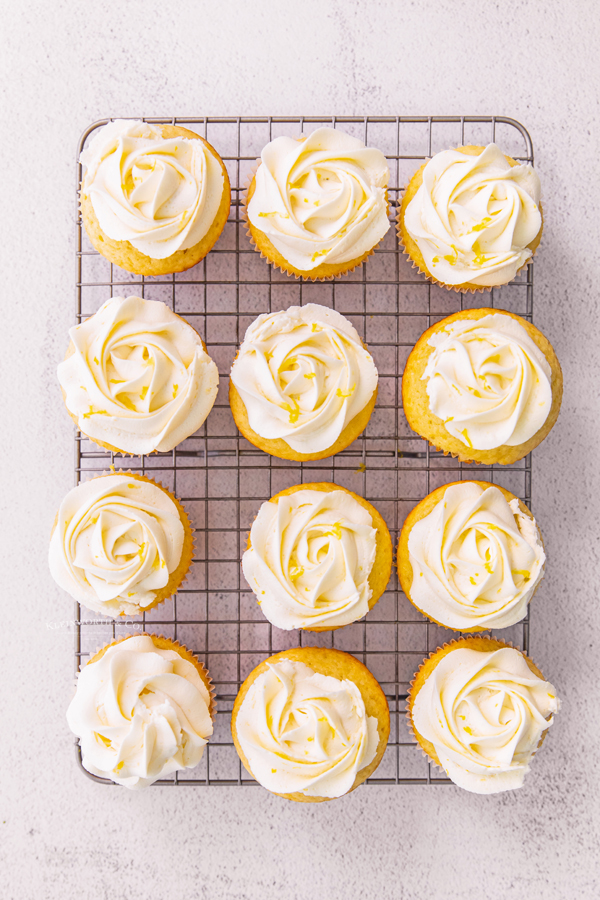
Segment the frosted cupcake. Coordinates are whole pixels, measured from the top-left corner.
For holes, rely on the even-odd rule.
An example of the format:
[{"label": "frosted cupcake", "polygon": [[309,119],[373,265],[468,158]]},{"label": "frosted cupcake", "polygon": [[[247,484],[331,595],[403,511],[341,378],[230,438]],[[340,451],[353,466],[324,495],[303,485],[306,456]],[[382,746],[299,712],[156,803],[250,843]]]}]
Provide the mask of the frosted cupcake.
[{"label": "frosted cupcake", "polygon": [[389,229],[387,194],[389,172],[385,156],[378,150],[364,146],[363,142],[335,129],[324,127],[299,139],[280,136],[263,148],[260,164],[248,189],[246,213],[251,238],[257,249],[268,261],[286,273],[314,280],[333,277],[351,271],[368,257]]},{"label": "frosted cupcake", "polygon": [[229,400],[237,427],[249,441],[267,453],[280,458],[298,460],[322,459],[339,452],[351,444],[366,428],[376,400],[378,375],[373,359],[352,324],[335,310],[314,304],[291,307],[284,311],[259,316],[249,327],[231,370]]},{"label": "frosted cupcake", "polygon": [[144,476],[127,473],[117,473],[98,477],[80,484],[67,494],[56,516],[49,549],[49,567],[54,580],[77,601],[89,609],[111,617],[142,614],[176,592],[187,574],[193,555],[193,538],[189,520],[179,501],[162,486]]},{"label": "frosted cupcake", "polygon": [[109,779],[130,789],[141,789],[175,772],[197,766],[211,734],[216,711],[211,680],[206,669],[192,653],[177,642],[153,635],[139,634],[109,644],[93,656],[79,673],[76,692],[67,712],[68,725],[80,741],[83,767],[93,775]]},{"label": "frosted cupcake", "polygon": [[219,380],[217,367],[207,353],[205,344],[195,330],[160,301],[148,301],[136,296],[110,298],[95,315],[69,330],[71,340],[65,359],[58,367],[58,376],[67,410],[83,434],[105,449],[138,455],[169,451],[200,428],[211,410],[217,396]]},{"label": "frosted cupcake", "polygon": [[520,651],[502,642],[486,638],[469,637],[451,643],[439,649],[424,662],[411,685],[408,701],[408,715],[416,739],[431,761],[442,767],[454,783],[468,791],[481,794],[492,794],[520,788],[529,769],[530,762],[543,740],[560,705],[555,688],[545,680],[539,669]]},{"label": "frosted cupcake", "polygon": [[421,336],[408,358],[402,380],[402,395],[404,411],[410,427],[437,448],[466,462],[511,464],[524,457],[544,439],[554,425],[560,411],[563,383],[561,369],[552,345],[538,329],[525,319],[503,310],[483,308],[461,311],[435,324]]},{"label": "frosted cupcake", "polygon": [[406,188],[398,215],[398,227],[400,240],[413,265],[431,280],[455,291],[481,291],[510,282],[532,257],[540,241],[543,227],[539,177],[529,164],[520,164],[503,154],[495,144],[485,146],[467,146],[438,153],[417,171]]},{"label": "frosted cupcake", "polygon": [[375,604],[387,587],[392,567],[392,543],[386,524],[375,508],[361,497],[334,484],[321,482],[297,485],[281,492],[262,505],[253,524],[242,562],[244,576],[254,592],[265,616],[274,625],[285,630],[321,631],[338,628],[362,618]]},{"label": "frosted cupcake", "polygon": [[155,276],[183,271],[199,262],[210,250],[223,230],[230,209],[230,185],[225,165],[212,146],[193,131],[173,125],[152,125],[136,120],[116,120],[101,128],[79,158],[86,170],[82,181],[80,197],[83,223],[91,243],[109,261],[132,273]]},{"label": "frosted cupcake", "polygon": [[544,575],[545,553],[538,525],[526,505],[505,489],[479,481],[465,481],[445,485],[432,492],[413,509],[404,523],[398,546],[398,572],[403,591],[412,604],[436,624],[463,632],[471,632],[508,627],[522,620],[527,614],[528,605]]},{"label": "frosted cupcake", "polygon": [[321,802],[339,797],[353,790],[375,771],[384,753],[389,735],[389,711],[386,698],[377,681],[365,666],[348,654],[333,649],[298,648],[279,653],[262,662],[244,682],[234,704],[231,725],[235,746],[246,769],[266,789],[285,798],[299,802]]}]

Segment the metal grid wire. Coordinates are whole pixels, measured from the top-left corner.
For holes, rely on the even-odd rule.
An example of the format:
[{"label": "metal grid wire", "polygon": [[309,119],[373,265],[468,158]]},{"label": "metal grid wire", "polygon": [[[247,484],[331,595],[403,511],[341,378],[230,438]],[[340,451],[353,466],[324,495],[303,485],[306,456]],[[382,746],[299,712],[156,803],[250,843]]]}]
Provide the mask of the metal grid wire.
[{"label": "metal grid wire", "polygon": [[[503,485],[531,506],[531,457],[507,467],[466,465],[433,450],[408,428],[401,406],[401,378],[405,361],[416,340],[431,324],[460,309],[488,305],[510,310],[532,320],[533,268],[531,264],[513,283],[485,294],[463,295],[430,285],[400,253],[394,226],[368,261],[350,275],[316,285],[274,271],[251,246],[242,218],[243,193],[264,144],[283,133],[296,137],[326,124],[351,134],[386,153],[390,170],[389,212],[393,227],[404,184],[427,157],[448,147],[497,141],[506,155],[533,163],[532,142],[521,124],[505,117],[456,117],[312,117],[150,118],[145,121],[190,127],[214,145],[227,166],[232,190],[231,213],[220,240],[204,261],[184,273],[159,277],[134,276],[116,267],[93,250],[77,217],[77,323],[90,316],[111,296],[138,294],[148,299],[161,299],[199,331],[220,371],[220,386],[216,404],[202,428],[172,451],[139,458],[105,452],[79,434],[75,440],[75,484],[114,468],[149,474],[181,498],[195,527],[195,557],[189,576],[177,595],[143,616],[118,622],[93,616],[76,603],[75,671],[101,646],[116,637],[146,630],[179,640],[200,657],[210,671],[217,693],[218,713],[214,732],[199,766],[155,783],[159,785],[256,785],[240,764],[230,734],[230,711],[241,682],[258,663],[275,652],[300,645],[332,647],[349,652],[365,663],[382,685],[390,704],[391,730],[387,752],[368,785],[451,783],[427,762],[406,727],[404,712],[409,681],[427,653],[458,635],[428,622],[403,596],[394,571],[387,591],[364,620],[330,633],[283,632],[267,623],[242,575],[240,561],[252,521],[261,503],[291,484],[325,480],[351,489],[372,502],[386,520],[395,545],[406,514],[427,493],[446,482],[474,478]],[[380,375],[378,401],[366,431],[349,448],[329,459],[300,463],[269,457],[239,435],[227,402],[229,369],[247,327],[260,314],[310,302],[334,307],[351,321],[372,352]],[[527,652],[530,618],[498,634]],[[89,126],[81,137],[80,150],[109,118]],[[83,174],[77,165],[77,188]]]}]

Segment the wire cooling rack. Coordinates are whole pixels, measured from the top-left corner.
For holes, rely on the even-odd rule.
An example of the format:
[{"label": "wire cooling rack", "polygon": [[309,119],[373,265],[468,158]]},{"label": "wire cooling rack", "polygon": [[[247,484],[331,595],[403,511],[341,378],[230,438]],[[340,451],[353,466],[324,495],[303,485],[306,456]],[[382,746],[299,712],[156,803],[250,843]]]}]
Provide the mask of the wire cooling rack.
[{"label": "wire cooling rack", "polygon": [[[158,785],[256,785],[243,768],[230,738],[230,711],[241,682],[258,663],[275,652],[300,645],[332,647],[349,652],[365,663],[382,685],[390,704],[391,730],[387,752],[368,785],[451,783],[428,763],[406,728],[404,713],[409,681],[427,653],[458,635],[430,623],[405,599],[394,572],[386,592],[365,619],[336,631],[309,634],[282,631],[268,624],[242,575],[240,563],[250,525],[262,502],[289,485],[312,481],[330,481],[363,495],[383,514],[395,544],[407,512],[429,492],[444,483],[473,477],[503,485],[531,506],[531,457],[507,467],[467,465],[434,451],[408,428],[401,406],[401,378],[406,358],[417,339],[431,324],[462,308],[488,306],[504,308],[531,320],[533,304],[533,264],[509,285],[484,294],[463,295],[430,285],[401,254],[394,226],[374,253],[355,273],[323,283],[303,282],[273,270],[250,245],[242,218],[243,193],[264,144],[282,134],[297,136],[327,124],[384,151],[390,168],[389,212],[393,227],[404,185],[428,156],[453,146],[497,142],[505,153],[520,161],[533,162],[532,142],[525,128],[513,119],[489,116],[439,117],[314,117],[146,118],[147,122],[188,126],[214,145],[227,166],[232,190],[231,212],[221,238],[204,261],[184,273],[159,277],[134,276],[109,263],[90,246],[78,215],[76,315],[78,323],[91,315],[111,296],[135,294],[163,301],[199,331],[220,371],[220,386],[216,404],[202,428],[171,452],[131,458],[105,452],[79,434],[75,439],[75,484],[114,468],[149,474],[181,498],[195,528],[195,559],[187,580],[176,596],[143,616],[117,622],[75,608],[75,672],[98,648],[114,638],[147,630],[178,640],[198,655],[210,671],[217,692],[218,712],[214,732],[199,766],[154,783]],[[299,463],[270,458],[239,435],[227,402],[229,369],[247,327],[260,314],[310,302],[334,307],[351,321],[372,352],[380,375],[378,401],[366,431],[349,448],[329,459]],[[527,653],[530,618],[499,633]],[[109,118],[90,125],[81,137],[78,155],[94,134]],[[77,164],[77,189],[83,173]],[[109,780],[91,776],[97,782],[112,784]]]}]

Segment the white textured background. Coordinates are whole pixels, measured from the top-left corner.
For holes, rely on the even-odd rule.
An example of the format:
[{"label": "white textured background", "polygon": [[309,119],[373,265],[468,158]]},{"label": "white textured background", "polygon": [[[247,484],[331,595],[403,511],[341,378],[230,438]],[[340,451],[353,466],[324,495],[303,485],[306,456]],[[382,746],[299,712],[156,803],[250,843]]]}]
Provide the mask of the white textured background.
[{"label": "white textured background", "polygon": [[[133,0],[4,2],[3,11],[1,184],[2,316],[0,339],[3,474],[1,531],[3,632],[0,692],[0,894],[7,900],[68,900],[206,898],[212,900],[353,900],[364,899],[586,900],[600,895],[598,778],[599,728],[598,631],[598,510],[599,228],[599,8],[594,0],[532,2],[325,0],[227,2]],[[79,134],[88,123],[102,116],[282,114],[492,114],[513,116],[523,122],[532,134],[548,219],[536,264],[535,319],[555,346],[564,369],[566,389],[559,423],[535,456],[533,492],[550,560],[532,620],[532,655],[563,696],[562,711],[522,791],[482,798],[453,788],[364,788],[337,802],[315,806],[289,803],[258,789],[154,789],[137,794],[95,785],[78,773],[64,713],[72,692],[72,639],[49,631],[46,622],[71,616],[72,603],[47,575],[46,546],[54,512],[72,481],[72,433],[57,390],[54,368],[63,354],[74,304],[74,154]]]}]

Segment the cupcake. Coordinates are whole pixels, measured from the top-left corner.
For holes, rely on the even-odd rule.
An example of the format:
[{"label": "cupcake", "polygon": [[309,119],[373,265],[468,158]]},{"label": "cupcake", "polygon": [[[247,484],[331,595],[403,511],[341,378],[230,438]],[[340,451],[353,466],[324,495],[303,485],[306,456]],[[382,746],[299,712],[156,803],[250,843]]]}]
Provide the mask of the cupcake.
[{"label": "cupcake", "polygon": [[478,637],[468,637],[445,645],[430,656],[415,675],[408,697],[408,714],[414,735],[426,755],[437,765],[441,767],[455,784],[471,792],[482,794],[497,793],[521,787],[533,756],[541,744],[560,705],[555,688],[544,680],[542,673],[522,652],[501,641]]},{"label": "cupcake", "polygon": [[244,576],[254,592],[265,616],[274,625],[285,630],[322,631],[336,629],[362,618],[375,604],[387,587],[392,567],[392,543],[386,524],[375,508],[361,497],[332,483],[308,483],[290,487],[263,503],[253,524],[242,561]]},{"label": "cupcake", "polygon": [[112,298],[106,301],[96,314],[69,330],[71,340],[65,359],[58,367],[58,376],[67,410],[81,432],[101,447],[112,451],[137,455],[169,451],[200,428],[211,410],[217,395],[219,380],[217,367],[207,353],[205,344],[195,330],[160,301],[148,301],[136,296]]},{"label": "cupcake", "polygon": [[195,767],[203,756],[204,748],[213,732],[213,723],[216,712],[212,683],[207,671],[195,656],[183,646],[166,638],[143,633],[113,642],[96,653],[81,670],[78,676],[76,693],[67,711],[67,720],[70,728],[80,741],[83,767],[93,775],[109,779],[130,789],[141,789],[177,771]]},{"label": "cupcake", "polygon": [[110,617],[140,615],[176,592],[187,574],[193,555],[193,540],[191,527],[185,511],[177,499],[159,484],[146,477],[129,473],[117,473],[100,476],[80,484],[69,492],[61,504],[54,523],[49,552],[50,571],[55,581],[77,601],[89,609]]},{"label": "cupcake", "polygon": [[539,177],[529,164],[521,164],[504,155],[493,142],[485,148],[478,146],[461,147],[438,153],[417,171],[406,188],[398,215],[398,228],[400,240],[413,265],[430,280],[452,290],[463,292],[481,291],[509,283],[532,257],[541,239],[543,225]]},{"label": "cupcake", "polygon": [[376,401],[378,374],[373,359],[352,324],[336,310],[313,304],[300,307],[294,306],[283,311],[259,316],[248,328],[231,370],[229,400],[237,427],[249,441],[267,453],[283,459],[314,460],[331,456],[349,446],[366,428]]},{"label": "cupcake", "polygon": [[152,125],[141,121],[115,120],[100,129],[80,157],[80,162],[86,169],[82,182],[80,195],[82,219],[90,241],[96,250],[112,263],[132,273],[155,276],[184,271],[203,259],[218,239],[228,218],[230,203],[230,185],[225,165],[212,146],[193,131],[173,125]]},{"label": "cupcake", "polygon": [[562,372],[554,350],[543,334],[527,320],[503,310],[484,308],[460,311],[435,324],[421,336],[408,358],[402,380],[403,411],[411,428],[438,449],[467,462],[511,464],[524,457],[544,439],[556,422],[562,399]]},{"label": "cupcake", "polygon": [[339,797],[353,790],[370,776],[379,765],[387,744],[390,724],[387,700],[378,682],[365,666],[352,656],[337,650],[305,647],[288,650],[274,655],[255,668],[242,685],[233,707],[231,725],[235,746],[247,771],[266,789],[285,798],[299,802],[319,802]]},{"label": "cupcake", "polygon": [[544,574],[545,552],[539,528],[529,509],[515,496],[503,488],[479,481],[464,481],[445,485],[432,492],[413,509],[405,521],[400,537],[398,551],[398,573],[403,591],[412,604],[434,623],[462,632],[475,632],[508,627],[522,620],[527,614],[528,605]]},{"label": "cupcake", "polygon": [[263,148],[260,164],[248,188],[246,214],[251,240],[264,258],[285,273],[314,280],[331,278],[351,271],[368,257],[389,229],[387,191],[389,172],[385,156],[377,149],[365,147],[363,142],[335,129],[323,127],[302,138],[278,137]]}]

